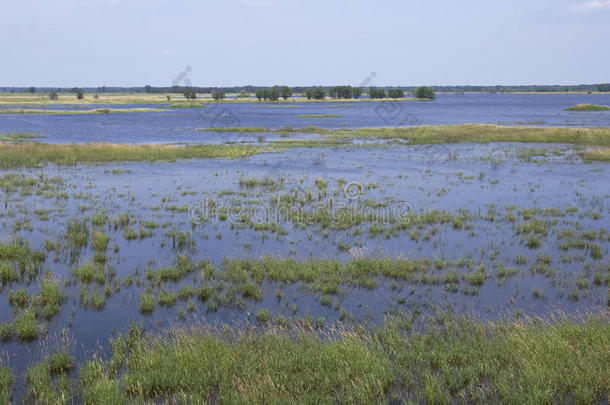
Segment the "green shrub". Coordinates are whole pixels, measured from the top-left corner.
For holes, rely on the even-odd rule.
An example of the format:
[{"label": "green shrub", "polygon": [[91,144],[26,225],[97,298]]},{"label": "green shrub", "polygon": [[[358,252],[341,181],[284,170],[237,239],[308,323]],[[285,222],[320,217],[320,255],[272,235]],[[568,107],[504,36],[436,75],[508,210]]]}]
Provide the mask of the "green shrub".
[{"label": "green shrub", "polygon": [[433,87],[425,86],[421,86],[416,89],[415,93],[415,97],[421,99],[434,99],[435,97],[435,92]]}]

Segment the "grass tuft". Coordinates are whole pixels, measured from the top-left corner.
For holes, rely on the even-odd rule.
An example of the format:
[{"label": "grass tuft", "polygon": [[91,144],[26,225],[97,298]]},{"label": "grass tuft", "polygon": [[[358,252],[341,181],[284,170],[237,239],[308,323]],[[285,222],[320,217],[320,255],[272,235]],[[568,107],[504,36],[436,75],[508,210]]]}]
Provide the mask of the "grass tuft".
[{"label": "grass tuft", "polygon": [[579,104],[565,109],[565,111],[610,111],[610,106],[603,105],[589,104]]},{"label": "grass tuft", "polygon": [[[80,377],[84,398],[99,398],[105,394],[112,398],[141,403],[204,402],[212,397],[216,403],[380,403],[392,398],[415,403],[490,402],[513,403],[588,403],[603,402],[609,393],[610,369],[606,366],[610,360],[610,323],[603,317],[576,321],[560,320],[555,322],[535,321],[488,323],[467,319],[448,319],[422,333],[413,332],[407,322],[400,318],[390,318],[383,327],[370,330],[338,327],[325,336],[299,328],[290,332],[268,325],[259,330],[235,330],[230,334],[214,329],[198,328],[157,335],[130,334],[126,341],[121,335],[113,343],[113,360],[107,364],[96,360],[88,362],[81,369]],[[123,370],[118,375],[108,370]]]}]

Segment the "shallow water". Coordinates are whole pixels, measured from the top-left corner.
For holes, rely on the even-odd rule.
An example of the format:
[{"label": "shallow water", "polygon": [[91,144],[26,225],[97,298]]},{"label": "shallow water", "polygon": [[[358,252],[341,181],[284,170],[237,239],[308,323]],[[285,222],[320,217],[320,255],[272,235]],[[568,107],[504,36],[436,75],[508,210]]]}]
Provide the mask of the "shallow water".
[{"label": "shallow water", "polygon": [[[48,253],[44,268],[64,283],[66,299],[59,315],[47,323],[49,347],[54,347],[62,330],[70,332],[81,355],[101,348],[116,331],[125,330],[131,320],[142,321],[151,329],[177,323],[255,323],[254,314],[258,308],[268,308],[291,319],[303,316],[324,317],[328,323],[339,318],[342,309],[359,321],[381,324],[388,311],[398,310],[431,313],[444,311],[495,320],[518,312],[527,316],[547,316],[560,312],[568,314],[605,311],[608,288],[594,284],[594,271],[608,272],[608,216],[610,180],[605,164],[581,164],[566,147],[552,145],[490,144],[468,145],[332,149],[293,149],[236,160],[214,159],[166,163],[137,163],[28,169],[18,171],[29,176],[55,178],[56,193],[66,192],[63,198],[17,190],[1,194],[6,202],[0,233],[5,241],[17,222],[29,224],[13,233],[28,240],[32,248],[43,249],[44,240],[63,241],[66,223],[71,218],[89,218],[96,213],[106,213],[110,218],[127,211],[137,232],[140,221],[154,221],[158,226],[151,236],[127,241],[120,229],[104,227],[111,239],[105,263],[116,270],[118,281],[130,276],[143,279],[141,285],[124,286],[107,298],[103,312],[85,308],[78,298],[81,284],[73,278],[71,269],[94,256],[90,245],[73,258],[64,249]],[[195,310],[179,320],[178,311],[185,308],[185,301],[168,308],[157,306],[151,316],[139,314],[138,297],[146,285],[145,269],[171,265],[179,252],[197,261],[204,258],[220,266],[224,258],[258,258],[268,255],[306,260],[313,258],[335,258],[346,261],[362,256],[419,259],[472,260],[471,266],[456,268],[461,276],[484,263],[487,278],[479,288],[462,281],[456,291],[447,290],[447,285],[378,278],[374,289],[344,287],[341,294],[331,297],[331,306],[321,304],[322,295],[297,284],[262,282],[262,300],[242,298],[211,312],[206,303],[195,302]],[[333,222],[328,227],[314,221],[299,225],[286,216],[277,222],[286,232],[256,231],[250,226],[234,227],[243,212],[264,223],[264,213],[275,213],[270,197],[294,192],[303,197],[311,189],[316,200],[316,179],[324,178],[328,183],[324,204],[333,196],[334,209],[344,206],[360,206],[368,200],[387,204],[377,219],[349,226]],[[401,216],[444,209],[452,215],[467,213],[460,229],[450,223],[433,223],[402,231],[372,235],[369,231],[371,224],[390,229],[392,222],[382,214]],[[525,208],[541,210],[532,217],[548,222],[548,232],[539,248],[530,249],[515,228],[526,221],[519,212]],[[561,250],[559,232],[567,227],[579,233],[596,230],[595,244],[601,247],[603,258],[591,258],[588,248]],[[208,212],[208,222],[192,224],[194,209],[210,199],[230,207],[235,200],[243,204],[242,210],[223,221]],[[21,369],[41,351],[40,341],[28,344],[2,343],[2,348],[11,357],[11,365]],[[521,148],[534,146],[547,149],[549,157],[527,163],[517,157]],[[180,230],[192,236],[192,245],[175,248],[167,231]],[[250,177],[277,179],[276,187],[244,187],[239,181]],[[552,274],[540,274],[534,270],[538,255],[550,255]],[[180,285],[198,285],[196,274],[176,283],[163,283],[169,291],[177,291]],[[498,277],[498,265],[514,268],[516,273],[508,277]],[[0,300],[6,303],[9,291],[23,285],[11,284],[1,289]],[[0,322],[10,321],[14,313],[4,304]],[[349,188],[360,183],[362,193],[353,198]],[[517,265],[513,262],[519,253],[527,257],[527,264]],[[37,281],[26,286],[31,294],[38,291]],[[42,219],[34,212],[48,208],[48,217]],[[274,294],[280,288],[286,297],[279,302]],[[429,274],[442,276],[446,271],[432,268]],[[531,294],[536,287],[545,297],[537,299]],[[588,280],[585,287],[576,284],[579,279]],[[516,219],[507,219],[508,212],[515,212]],[[486,218],[492,210],[496,213],[493,220]],[[577,300],[568,294],[577,289]],[[316,201],[304,205],[306,212]]]},{"label": "shallow water", "polygon": [[[328,128],[390,127],[435,124],[485,123],[507,125],[576,126],[610,127],[610,112],[568,112],[564,109],[580,103],[588,103],[610,105],[610,94],[487,94],[441,95],[433,101],[336,102],[320,103],[233,103],[209,104],[210,108],[176,109],[166,112],[72,115],[25,115],[0,114],[0,127],[3,132],[35,132],[44,136],[43,141],[64,143],[72,142],[157,143],[190,142],[249,141],[256,141],[259,134],[233,134],[229,136],[197,131],[198,128],[219,127],[258,127],[269,128],[317,126]],[[162,108],[164,105],[129,105],[121,106],[92,104],[81,108],[130,108],[135,107]],[[342,117],[306,118],[297,117],[303,114],[334,114]],[[70,106],[56,106],[60,109],[70,109]]]}]

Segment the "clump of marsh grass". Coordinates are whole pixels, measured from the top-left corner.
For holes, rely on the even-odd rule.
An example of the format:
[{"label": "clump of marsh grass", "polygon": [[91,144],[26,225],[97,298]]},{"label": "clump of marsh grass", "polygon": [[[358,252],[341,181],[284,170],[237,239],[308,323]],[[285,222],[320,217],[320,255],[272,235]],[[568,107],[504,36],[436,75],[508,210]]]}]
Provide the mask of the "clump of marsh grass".
[{"label": "clump of marsh grass", "polygon": [[26,373],[26,380],[27,384],[24,402],[29,403],[65,403],[67,398],[72,397],[73,393],[67,379],[67,373],[75,367],[75,358],[63,350],[51,355],[29,368]]},{"label": "clump of marsh grass", "polygon": [[565,109],[565,111],[610,111],[610,106],[605,105],[589,104],[585,104],[587,103],[583,104],[579,104]]},{"label": "clump of marsh grass", "polygon": [[4,142],[15,143],[19,143],[29,141],[36,139],[43,138],[44,136],[39,134],[33,133],[24,133],[13,132],[7,133],[0,134],[0,141]]},{"label": "clump of marsh grass", "polygon": [[46,256],[44,252],[30,249],[27,241],[19,240],[15,240],[5,244],[0,244],[0,278],[3,283],[15,281],[22,278],[29,280],[33,279],[38,273],[42,264],[45,260]]},{"label": "clump of marsh grass", "polygon": [[12,397],[12,393],[13,385],[15,381],[14,376],[10,368],[5,366],[0,366],[0,403],[4,403],[7,404],[11,403]]},{"label": "clump of marsh grass", "polygon": [[610,162],[610,147],[605,148],[600,148],[588,149],[581,152],[581,157],[586,161],[595,161]]},{"label": "clump of marsh grass", "polygon": [[155,307],[156,303],[156,302],[155,298],[151,292],[147,291],[145,291],[140,295],[139,302],[139,308],[141,313],[147,314],[152,313]]},{"label": "clump of marsh grass", "polygon": [[37,339],[39,332],[40,328],[36,321],[36,316],[34,310],[27,310],[21,314],[16,317],[13,322],[13,327],[15,335],[22,341],[31,341]]}]

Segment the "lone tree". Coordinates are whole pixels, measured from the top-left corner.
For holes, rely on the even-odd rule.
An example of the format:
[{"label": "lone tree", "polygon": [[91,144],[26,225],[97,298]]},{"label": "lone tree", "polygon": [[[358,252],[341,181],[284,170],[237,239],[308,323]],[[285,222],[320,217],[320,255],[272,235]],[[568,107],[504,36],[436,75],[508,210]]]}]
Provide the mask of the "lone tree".
[{"label": "lone tree", "polygon": [[53,91],[49,93],[48,96],[50,100],[57,100],[58,98],[58,93],[55,91]]},{"label": "lone tree", "polygon": [[386,94],[384,89],[369,88],[368,92],[371,99],[382,99],[386,97]]},{"label": "lone tree", "polygon": [[225,92],[219,89],[214,89],[211,91],[211,95],[214,100],[220,100],[225,98]]},{"label": "lone tree", "polygon": [[404,91],[401,89],[391,89],[393,90],[389,90],[388,95],[391,98],[403,98],[404,96]]},{"label": "lone tree", "polygon": [[255,96],[257,98],[259,102],[260,101],[265,98],[265,91],[261,89],[257,90],[256,89]]},{"label": "lone tree", "polygon": [[419,99],[434,99],[435,97],[435,92],[433,87],[425,86],[421,86],[416,89],[415,93],[415,97]]},{"label": "lone tree", "polygon": [[268,91],[268,99],[271,101],[276,101],[279,99],[281,92],[280,94],[280,89],[278,86],[274,86],[269,90]]},{"label": "lone tree", "polygon": [[78,100],[80,100],[84,99],[84,94],[82,90],[80,90],[76,92],[76,96]]},{"label": "lone tree", "polygon": [[188,100],[196,99],[197,97],[195,90],[188,88],[184,90],[184,97]]},{"label": "lone tree", "polygon": [[31,88],[30,86],[28,90],[30,94],[31,92],[32,94],[36,92],[36,91],[35,87],[32,86]]},{"label": "lone tree", "polygon": [[282,86],[280,90],[280,94],[283,99],[286,100],[292,96],[292,92],[290,88],[287,86]]}]

